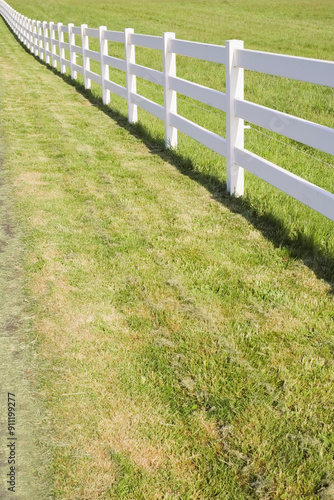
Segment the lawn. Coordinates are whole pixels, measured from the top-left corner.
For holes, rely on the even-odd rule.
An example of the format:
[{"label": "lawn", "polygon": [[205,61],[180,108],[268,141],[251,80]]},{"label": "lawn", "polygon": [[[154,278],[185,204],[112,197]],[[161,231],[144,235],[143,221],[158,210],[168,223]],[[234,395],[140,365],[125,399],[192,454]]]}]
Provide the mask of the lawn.
[{"label": "lawn", "polygon": [[[24,50],[0,21],[1,123],[5,174],[13,189],[14,218],[22,234],[25,293],[31,323],[27,332],[38,358],[36,390],[44,413],[40,444],[50,456],[50,497],[57,499],[274,499],[333,498],[333,274],[333,223],[248,174],[246,178],[246,196],[238,200],[225,194],[225,161],[181,135],[177,151],[164,152],[162,124],[139,111],[140,125],[127,126],[125,103],[113,97],[110,106],[102,106],[98,87],[85,91],[79,78],[76,83],[45,66]],[[178,38],[223,44],[226,39],[243,38],[246,48],[333,60],[333,2],[241,1],[173,2],[124,1],[36,2],[13,0],[10,5],[30,18],[122,30],[131,26],[139,33],[159,35],[164,31],[175,31]],[[246,74],[246,98],[333,127],[333,90],[255,74]],[[333,192],[333,158],[283,138],[284,146],[254,128],[246,132],[246,147]],[[177,59],[178,75],[224,91],[224,69],[181,57]],[[224,135],[224,116],[185,98],[178,105],[180,113]],[[138,62],[161,70],[161,55],[145,49],[136,52]],[[139,82],[138,89],[161,103],[161,89]],[[109,50],[121,57],[121,48],[116,45]],[[116,81],[122,82],[122,75],[115,73]]]}]

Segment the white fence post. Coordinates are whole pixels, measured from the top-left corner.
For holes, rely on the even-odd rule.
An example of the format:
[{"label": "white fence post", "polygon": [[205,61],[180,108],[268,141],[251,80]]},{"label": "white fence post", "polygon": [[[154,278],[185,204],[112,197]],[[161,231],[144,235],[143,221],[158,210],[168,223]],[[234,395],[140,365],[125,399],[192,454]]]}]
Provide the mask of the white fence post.
[{"label": "white fence post", "polygon": [[72,80],[77,78],[77,73],[72,65],[76,64],[76,53],[72,50],[72,46],[75,45],[75,35],[72,30],[73,30],[74,24],[69,22],[68,27],[68,36],[69,42],[70,62],[70,68],[71,76]]},{"label": "white fence post", "polygon": [[36,49],[35,46],[35,21],[33,20],[31,20],[31,42],[32,40],[31,46],[31,50],[32,54],[35,54]]},{"label": "white fence post", "polygon": [[37,21],[37,29],[38,39],[39,53],[39,57],[42,61],[43,59],[43,55],[42,50],[43,46],[42,35],[42,23],[39,21]]},{"label": "white fence post", "polygon": [[14,32],[15,34],[14,23],[14,9],[10,8],[10,24],[11,28]]},{"label": "white fence post", "polygon": [[17,35],[20,41],[20,16],[20,15],[18,12],[16,17],[17,21]]},{"label": "white fence post", "polygon": [[19,13],[15,12],[14,17],[14,24],[15,28],[14,30],[17,37],[19,35],[18,30],[18,14]]},{"label": "white fence post", "polygon": [[25,35],[24,30],[24,16],[22,15],[21,14],[19,18],[20,26],[20,39],[22,43],[24,43],[24,39]]},{"label": "white fence post", "polygon": [[17,23],[18,17],[18,13],[14,11],[14,16],[13,14],[14,22],[14,31],[16,35],[17,37],[18,35],[18,21]]},{"label": "white fence post", "polygon": [[169,40],[175,38],[175,33],[165,32],[163,35],[163,62],[164,84],[164,96],[165,118],[165,144],[166,150],[177,146],[177,128],[170,126],[170,113],[177,113],[177,95],[176,91],[170,89],[169,84],[169,77],[176,77],[176,54],[171,52],[168,50]]},{"label": "white fence post", "polygon": [[24,35],[25,37],[24,28],[24,16],[22,15],[21,14],[19,18],[20,26],[20,39],[23,44],[24,42]]},{"label": "white fence post", "polygon": [[47,22],[45,20],[43,23],[43,29],[44,51],[45,49],[44,58],[46,63],[49,64],[50,64],[50,56],[46,54],[46,51],[49,51],[49,42],[46,40],[48,36]]},{"label": "white fence post", "polygon": [[243,49],[243,41],[235,40],[226,41],[226,51],[227,55],[226,68],[226,90],[227,100],[226,123],[227,157],[227,189],[231,195],[242,196],[244,192],[244,169],[239,166],[235,163],[235,156],[234,151],[235,147],[244,148],[244,120],[235,116],[234,111],[235,99],[244,99],[244,70],[235,66],[234,63],[236,49]]},{"label": "white fence post", "polygon": [[37,29],[37,25],[36,20],[32,20],[33,39],[33,52],[36,57],[38,54],[38,46]]},{"label": "white fence post", "polygon": [[17,24],[17,35],[19,39],[20,40],[21,40],[20,35],[20,15],[18,12],[16,16]]},{"label": "white fence post", "polygon": [[27,33],[28,39],[28,48],[31,52],[32,50],[32,26],[31,19],[29,18],[27,18],[27,25],[28,35]]},{"label": "white fence post", "polygon": [[26,35],[25,30],[25,18],[22,14],[20,19],[21,27],[21,31],[22,43],[26,43],[25,39]]},{"label": "white fence post", "polygon": [[26,18],[26,29],[27,43],[27,47],[30,51],[31,47],[31,21],[27,16]]},{"label": "white fence post", "polygon": [[138,116],[137,105],[131,102],[131,93],[136,93],[136,76],[131,73],[130,68],[130,64],[135,64],[135,45],[132,44],[130,40],[131,36],[134,32],[133,28],[128,28],[124,30],[125,36],[125,50],[126,72],[127,96],[128,115],[128,119],[129,123],[136,123],[138,120]]},{"label": "white fence post", "polygon": [[21,39],[22,43],[25,43],[25,30],[24,17],[22,14],[20,17],[20,25]]},{"label": "white fence post", "polygon": [[29,20],[26,16],[25,18],[25,43],[26,47],[30,50],[30,39],[29,24]]},{"label": "white fence post", "polygon": [[63,42],[64,44],[64,33],[62,30],[63,23],[57,23],[58,29],[58,38],[59,54],[60,70],[61,74],[65,74],[66,72],[66,67],[63,61],[65,58],[65,50],[61,45]]},{"label": "white fence post", "polygon": [[86,33],[86,29],[88,28],[87,24],[82,24],[81,27],[82,50],[82,54],[84,79],[84,85],[85,89],[90,89],[91,87],[91,81],[92,80],[87,77],[87,71],[90,71],[90,61],[89,57],[86,56],[86,50],[89,50],[89,38],[87,34]]},{"label": "white fence post", "polygon": [[21,40],[23,44],[26,44],[26,40],[25,25],[25,18],[22,14],[20,18],[21,30]]},{"label": "white fence post", "polygon": [[26,37],[26,45],[29,50],[30,50],[30,19],[27,17],[25,17],[25,21]]},{"label": "white fence post", "polygon": [[31,41],[30,45],[30,49],[31,53],[34,53],[34,39],[33,24],[32,20],[29,20],[30,37],[30,41]]},{"label": "white fence post", "polygon": [[102,99],[104,105],[110,103],[110,91],[105,86],[105,80],[109,80],[109,67],[104,61],[104,56],[108,56],[108,41],[104,37],[104,33],[108,28],[105,26],[99,26],[99,41],[100,57],[101,73],[101,77]]},{"label": "white fence post", "polygon": [[22,35],[21,20],[21,16],[18,12],[17,20],[18,26],[18,37],[21,42],[22,40]]},{"label": "white fence post", "polygon": [[26,17],[26,21],[27,37],[27,47],[30,51],[31,49],[31,19],[27,18]]},{"label": "white fence post", "polygon": [[55,59],[56,51],[55,43],[55,39],[54,22],[49,22],[50,43],[51,57],[51,64],[53,68],[57,68],[57,60]]},{"label": "white fence post", "polygon": [[12,29],[13,29],[12,16],[12,9],[9,5],[8,7],[8,14],[9,18],[8,21],[11,28]]},{"label": "white fence post", "polygon": [[23,34],[23,41],[24,45],[27,45],[27,40],[26,23],[26,18],[24,15],[22,18]]},{"label": "white fence post", "polygon": [[29,29],[30,45],[30,49],[31,53],[34,53],[34,41],[33,26],[33,22],[30,18],[29,23]]}]

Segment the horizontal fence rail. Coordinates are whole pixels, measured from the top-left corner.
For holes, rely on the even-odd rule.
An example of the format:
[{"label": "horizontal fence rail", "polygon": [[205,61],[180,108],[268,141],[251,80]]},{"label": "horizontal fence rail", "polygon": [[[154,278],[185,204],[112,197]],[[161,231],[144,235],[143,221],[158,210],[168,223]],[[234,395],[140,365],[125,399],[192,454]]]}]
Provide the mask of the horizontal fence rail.
[{"label": "horizontal fence rail", "polygon": [[259,51],[245,50],[236,50],[236,65],[245,69],[251,70],[268,74],[326,86],[333,87],[334,77],[334,66],[332,62],[306,58],[276,54],[267,53]]},{"label": "horizontal fence rail", "polygon": [[[69,69],[72,79],[76,79],[79,73],[83,76],[85,89],[91,89],[91,80],[101,86],[103,104],[109,104],[111,92],[127,100],[128,122],[135,123],[138,119],[138,106],[161,120],[165,123],[165,147],[177,147],[177,131],[180,131],[227,159],[227,188],[231,195],[241,196],[244,192],[244,169],[334,221],[334,194],[323,189],[244,149],[244,120],[251,123],[334,156],[334,129],[244,100],[244,69],[334,88],[334,62],[262,52],[244,49],[242,40],[230,40],[223,46],[176,39],[174,33],[164,33],[162,37],[137,34],[128,27],[123,32],[111,31],[104,26],[94,29],[84,24],[80,26],[29,19],[14,10],[5,0],[0,0],[0,14],[19,40],[33,54],[63,74]],[[225,65],[226,85],[225,93],[176,77],[176,54],[192,58]],[[226,139],[177,114],[177,94],[181,94],[213,108],[226,113]],[[162,53],[163,72],[136,63],[135,46],[157,50]],[[160,105],[137,92],[137,77],[163,87],[164,105]],[[124,60],[108,54],[108,41],[120,43],[124,45]],[[120,85],[110,80],[109,68],[125,72],[126,86]],[[91,38],[98,40],[99,51],[92,50],[89,45]],[[91,70],[90,63],[91,59],[100,66],[100,74]],[[76,44],[76,36],[81,38],[81,44]],[[83,65],[78,64],[78,55]]]}]

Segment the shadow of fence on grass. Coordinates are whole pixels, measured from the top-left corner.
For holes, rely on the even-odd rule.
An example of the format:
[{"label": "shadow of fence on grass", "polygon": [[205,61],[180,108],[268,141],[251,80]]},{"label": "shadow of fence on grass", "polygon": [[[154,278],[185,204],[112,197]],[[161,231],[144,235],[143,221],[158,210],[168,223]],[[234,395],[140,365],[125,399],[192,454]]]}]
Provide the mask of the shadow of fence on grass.
[{"label": "shadow of fence on grass", "polygon": [[144,125],[138,122],[130,125],[126,116],[109,105],[104,105],[101,98],[97,97],[89,90],[85,89],[83,84],[73,79],[67,74],[61,74],[58,69],[52,67],[30,52],[14,33],[12,33],[22,48],[40,64],[73,87],[93,105],[112,119],[119,125],[145,144],[151,154],[156,155],[177,168],[180,172],[201,185],[211,193],[212,198],[234,213],[238,213],[246,219],[270,241],[277,247],[284,248],[291,259],[299,259],[321,279],[325,280],[330,286],[330,291],[334,294],[334,255],[329,251],[327,252],[317,244],[311,236],[304,235],[301,230],[296,232],[292,238],[284,222],[271,213],[261,214],[254,208],[246,197],[236,198],[229,195],[226,190],[226,184],[210,174],[197,171],[190,157],[185,157],[176,150],[165,150],[164,138],[158,139],[152,135]]}]

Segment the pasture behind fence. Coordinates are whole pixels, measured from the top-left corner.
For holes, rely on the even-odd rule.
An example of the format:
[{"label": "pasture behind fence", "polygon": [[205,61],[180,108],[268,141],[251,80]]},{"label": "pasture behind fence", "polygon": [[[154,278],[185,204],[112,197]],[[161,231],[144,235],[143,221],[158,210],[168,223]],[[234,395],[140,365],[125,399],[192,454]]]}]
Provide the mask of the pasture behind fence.
[{"label": "pasture behind fence", "polygon": [[[109,31],[105,25],[93,30],[84,24],[79,27],[68,24],[31,20],[12,9],[4,0],[0,0],[0,14],[20,40],[32,53],[64,74],[68,67],[72,79],[76,79],[79,72],[83,76],[85,89],[91,89],[91,80],[101,86],[103,104],[110,104],[110,94],[114,93],[127,101],[128,121],[132,123],[138,122],[138,106],[161,120],[165,123],[165,145],[168,149],[177,147],[177,130],[182,132],[227,159],[227,188],[230,194],[240,196],[244,194],[244,169],[248,171],[334,221],[334,194],[329,192],[274,164],[244,148],[244,120],[248,122],[327,153],[334,155],[334,129],[318,124],[244,100],[244,71],[249,70],[334,88],[334,62],[269,53],[244,49],[242,40],[228,40],[224,46],[175,39],[175,33],[164,33],[162,37],[136,34],[133,29],[127,28],[123,32]],[[226,71],[226,93],[221,92],[178,77],[176,69],[176,54],[225,65]],[[177,94],[181,94],[226,113],[226,139],[177,114]],[[163,70],[159,71],[136,63],[135,50],[136,46],[157,50],[162,53]],[[163,106],[137,93],[137,77],[159,85],[163,88],[164,98]],[[108,41],[124,44],[124,59],[114,57],[108,53]],[[126,76],[126,87],[110,80],[110,67],[122,71]],[[90,38],[98,39],[99,51],[90,50]],[[100,65],[100,74],[91,70],[91,59]],[[76,36],[81,36],[81,44],[76,46]],[[82,65],[78,65],[77,56],[82,56]],[[68,42],[64,42],[64,33],[68,38]],[[65,50],[70,54],[67,60]]]}]

